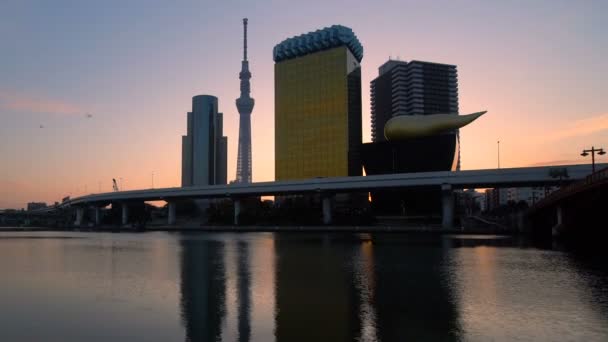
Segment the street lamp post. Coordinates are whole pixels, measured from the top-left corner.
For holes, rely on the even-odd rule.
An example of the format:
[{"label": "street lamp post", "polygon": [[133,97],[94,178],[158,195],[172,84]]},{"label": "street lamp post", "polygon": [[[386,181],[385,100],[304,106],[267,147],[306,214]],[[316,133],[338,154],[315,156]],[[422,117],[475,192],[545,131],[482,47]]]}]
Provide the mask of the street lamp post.
[{"label": "street lamp post", "polygon": [[500,169],[500,142],[498,139],[497,144],[497,155],[498,169]]},{"label": "street lamp post", "polygon": [[599,154],[597,155],[603,155],[607,153],[601,148],[596,149],[593,145],[592,148],[587,150],[583,150],[583,151],[581,154],[581,156],[585,157],[591,154],[592,160],[592,173],[595,173],[595,153]]}]

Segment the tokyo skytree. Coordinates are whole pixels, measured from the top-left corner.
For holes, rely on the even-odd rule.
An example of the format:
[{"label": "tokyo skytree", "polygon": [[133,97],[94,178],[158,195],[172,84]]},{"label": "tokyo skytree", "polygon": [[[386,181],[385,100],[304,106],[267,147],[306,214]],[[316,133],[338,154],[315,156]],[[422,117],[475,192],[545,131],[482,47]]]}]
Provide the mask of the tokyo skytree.
[{"label": "tokyo skytree", "polygon": [[254,99],[250,97],[250,81],[251,75],[247,58],[247,30],[248,18],[243,18],[244,38],[243,45],[244,51],[243,55],[242,68],[239,75],[240,81],[240,96],[236,101],[237,108],[240,115],[239,128],[238,155],[237,160],[236,183],[251,183],[252,179],[252,162],[251,139],[251,115],[254,105]]}]

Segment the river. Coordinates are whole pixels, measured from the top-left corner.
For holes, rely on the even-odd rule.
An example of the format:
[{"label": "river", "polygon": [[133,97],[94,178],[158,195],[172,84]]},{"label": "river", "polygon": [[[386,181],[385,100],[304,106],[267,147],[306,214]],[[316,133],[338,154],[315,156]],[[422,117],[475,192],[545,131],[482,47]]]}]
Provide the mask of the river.
[{"label": "river", "polygon": [[410,234],[230,233],[178,233],[0,232],[0,341],[408,341],[608,341],[608,267],[600,257],[549,246],[538,247],[521,238],[497,236]]}]

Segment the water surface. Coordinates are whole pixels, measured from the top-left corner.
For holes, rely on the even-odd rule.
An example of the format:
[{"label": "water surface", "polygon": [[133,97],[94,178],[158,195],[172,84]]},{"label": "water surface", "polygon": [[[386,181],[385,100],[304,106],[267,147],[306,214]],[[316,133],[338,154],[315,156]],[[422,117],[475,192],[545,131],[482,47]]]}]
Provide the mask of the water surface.
[{"label": "water surface", "polygon": [[399,341],[412,340],[465,341],[512,340],[531,341],[608,341],[608,270],[598,258],[551,248],[537,248],[519,239],[496,236],[457,236],[386,234],[189,233],[82,233],[0,232],[0,341]]}]

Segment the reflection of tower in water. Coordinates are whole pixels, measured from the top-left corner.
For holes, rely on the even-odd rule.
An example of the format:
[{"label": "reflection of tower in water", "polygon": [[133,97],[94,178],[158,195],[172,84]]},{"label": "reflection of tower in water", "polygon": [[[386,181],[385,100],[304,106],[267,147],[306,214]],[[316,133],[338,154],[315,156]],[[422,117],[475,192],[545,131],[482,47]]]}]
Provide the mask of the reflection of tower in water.
[{"label": "reflection of tower in water", "polygon": [[[265,322],[273,318],[274,306],[274,280],[263,275],[274,269],[274,255],[267,251],[269,247],[267,239],[242,240],[231,239],[223,240],[185,239],[181,241],[182,248],[181,259],[181,295],[182,318],[186,331],[186,341],[228,341],[237,340],[243,342],[250,341],[254,334],[256,339],[263,338],[267,340],[274,330],[274,322]],[[263,273],[252,271],[251,262],[260,264]],[[252,317],[259,317],[255,322],[256,330],[252,335]],[[252,298],[253,289],[264,302]],[[258,279],[256,284],[252,279]]]},{"label": "reflection of tower in water", "polygon": [[251,331],[250,322],[251,299],[250,292],[250,281],[251,275],[249,267],[249,254],[248,243],[243,241],[239,241],[238,244],[237,282],[238,300],[238,341],[242,342],[246,342],[250,340]]}]

